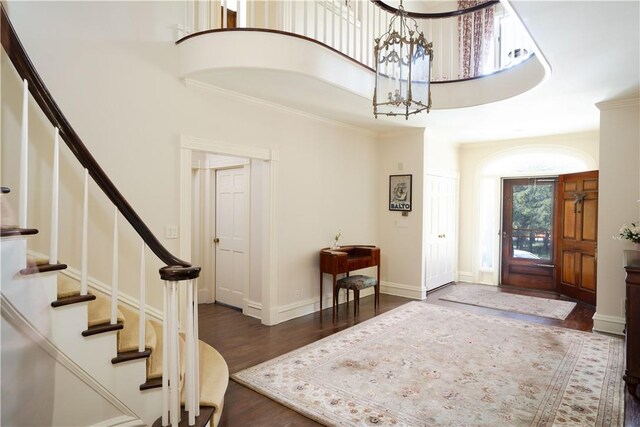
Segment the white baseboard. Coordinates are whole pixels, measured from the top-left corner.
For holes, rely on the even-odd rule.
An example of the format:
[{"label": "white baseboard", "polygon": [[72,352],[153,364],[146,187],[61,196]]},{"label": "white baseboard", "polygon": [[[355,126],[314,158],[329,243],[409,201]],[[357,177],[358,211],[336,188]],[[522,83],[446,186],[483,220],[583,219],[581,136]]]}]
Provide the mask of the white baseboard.
[{"label": "white baseboard", "polygon": [[198,302],[199,304],[216,302],[210,297],[210,290],[208,289],[198,289]]},{"label": "white baseboard", "polygon": [[129,416],[120,416],[116,417],[102,421],[89,427],[145,427],[146,425],[142,420]]},{"label": "white baseboard", "polygon": [[[278,324],[295,318],[304,316],[319,311],[319,299],[310,298],[304,300],[298,301],[278,308]],[[360,298],[363,298],[372,295],[374,292],[374,288],[369,288],[361,291]],[[323,309],[332,307],[331,296],[323,301]],[[340,292],[338,300],[338,304],[346,303],[346,293]]]},{"label": "white baseboard", "polygon": [[426,288],[417,288],[413,286],[389,282],[382,282],[380,291],[382,293],[397,296],[413,299],[420,300],[426,299]]},{"label": "white baseboard", "polygon": [[254,301],[246,301],[245,307],[247,307],[243,310],[243,314],[257,319],[260,320],[262,319],[262,304]]},{"label": "white baseboard", "polygon": [[474,283],[473,276],[473,272],[459,271],[457,273],[457,277],[458,277],[457,281],[462,282],[470,283]]},{"label": "white baseboard", "polygon": [[596,312],[593,317],[594,322],[593,331],[606,333],[618,335],[624,335],[624,331],[626,322],[624,318],[616,316],[603,315]]}]

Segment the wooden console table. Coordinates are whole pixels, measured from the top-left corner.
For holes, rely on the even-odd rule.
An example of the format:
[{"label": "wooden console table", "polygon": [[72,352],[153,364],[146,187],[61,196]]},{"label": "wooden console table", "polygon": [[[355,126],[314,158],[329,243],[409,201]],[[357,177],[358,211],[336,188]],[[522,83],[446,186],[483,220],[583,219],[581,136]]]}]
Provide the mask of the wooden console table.
[{"label": "wooden console table", "polygon": [[[323,303],[323,274],[325,273],[333,275],[333,293],[334,299],[336,294],[336,276],[339,274],[347,274],[351,271],[357,270],[369,267],[377,266],[377,276],[378,284],[375,288],[376,298],[378,298],[380,286],[380,248],[375,246],[367,245],[356,245],[352,246],[343,246],[335,249],[327,248],[320,250],[320,310],[322,313]],[[335,313],[335,303],[334,305],[334,315]]]},{"label": "wooden console table", "polygon": [[638,397],[636,388],[640,382],[640,263],[635,263],[625,267],[626,273],[626,328],[625,333],[626,355],[626,367],[624,375],[624,381],[626,382],[629,392],[634,396]]}]

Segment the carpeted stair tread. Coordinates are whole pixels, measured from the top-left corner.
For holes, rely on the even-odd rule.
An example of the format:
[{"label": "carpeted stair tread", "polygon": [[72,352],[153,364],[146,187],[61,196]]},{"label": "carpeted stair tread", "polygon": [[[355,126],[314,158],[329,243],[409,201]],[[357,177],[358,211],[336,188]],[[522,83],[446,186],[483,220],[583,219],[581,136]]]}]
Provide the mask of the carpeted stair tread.
[{"label": "carpeted stair tread", "polygon": [[[210,406],[215,408],[214,419],[214,425],[217,425],[216,415],[219,417],[222,412],[224,401],[224,396],[228,385],[229,377],[228,367],[223,357],[211,346],[199,340],[199,362],[200,378],[199,382],[200,388],[200,406]],[[181,403],[184,404],[184,387],[181,393]]]},{"label": "carpeted stair tread", "polygon": [[[139,343],[139,313],[124,306],[119,306],[119,312],[121,312],[124,317],[123,324],[124,324],[124,328],[118,332],[118,353],[137,351]],[[145,348],[150,350],[153,352],[157,346],[157,342],[155,330],[152,324],[147,320],[145,323]]]},{"label": "carpeted stair tread", "polygon": [[[96,299],[88,304],[88,326],[90,327],[110,322],[111,318],[111,300],[101,295],[96,295]],[[117,315],[117,322],[124,322],[124,317],[119,309]]]},{"label": "carpeted stair tread", "polygon": [[49,264],[49,260],[50,259],[46,258],[35,257],[27,255],[27,266],[40,266],[42,265]]},{"label": "carpeted stair tread", "polygon": [[80,283],[76,280],[70,277],[65,274],[58,274],[57,279],[57,295],[58,299],[66,298],[68,297],[80,295]]},{"label": "carpeted stair tread", "polygon": [[147,375],[147,379],[150,380],[155,379],[162,378],[162,368],[163,346],[163,327],[161,323],[151,321],[151,327],[154,329],[156,338],[156,346],[149,359],[148,358]]}]

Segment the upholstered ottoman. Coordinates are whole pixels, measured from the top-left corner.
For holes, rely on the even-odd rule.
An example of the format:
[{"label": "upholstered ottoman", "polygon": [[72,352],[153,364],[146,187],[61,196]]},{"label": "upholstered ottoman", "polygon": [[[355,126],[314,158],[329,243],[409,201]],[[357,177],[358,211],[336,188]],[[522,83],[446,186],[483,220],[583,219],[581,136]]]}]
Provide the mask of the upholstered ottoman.
[{"label": "upholstered ottoman", "polygon": [[[347,290],[347,308],[348,310],[349,296],[349,290],[354,291],[354,318],[359,311],[359,296],[360,290],[378,286],[378,280],[372,277],[361,275],[355,275],[353,276],[349,276],[339,279],[336,283],[337,290],[343,288]],[[376,289],[376,296],[374,299],[374,308],[377,308],[378,300],[377,294],[379,289]]]}]

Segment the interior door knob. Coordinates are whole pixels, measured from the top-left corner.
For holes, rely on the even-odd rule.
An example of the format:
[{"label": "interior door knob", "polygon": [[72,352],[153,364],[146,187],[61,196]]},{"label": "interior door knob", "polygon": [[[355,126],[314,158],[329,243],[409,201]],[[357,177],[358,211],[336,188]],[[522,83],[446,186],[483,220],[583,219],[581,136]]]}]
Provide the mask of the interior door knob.
[{"label": "interior door knob", "polygon": [[213,239],[213,242],[217,244],[218,242],[219,244],[219,237],[218,239],[217,237]]}]

